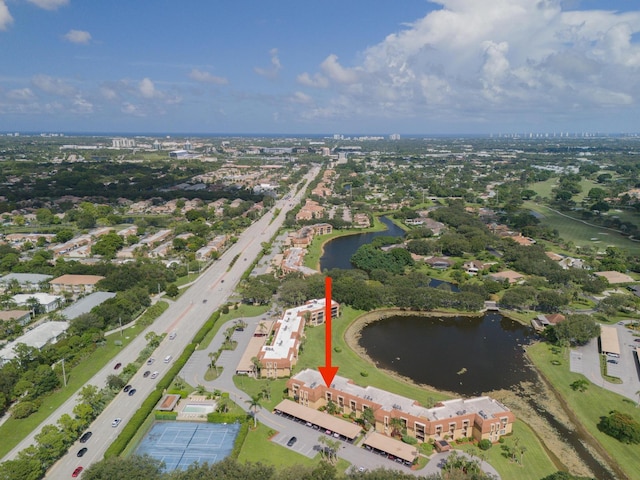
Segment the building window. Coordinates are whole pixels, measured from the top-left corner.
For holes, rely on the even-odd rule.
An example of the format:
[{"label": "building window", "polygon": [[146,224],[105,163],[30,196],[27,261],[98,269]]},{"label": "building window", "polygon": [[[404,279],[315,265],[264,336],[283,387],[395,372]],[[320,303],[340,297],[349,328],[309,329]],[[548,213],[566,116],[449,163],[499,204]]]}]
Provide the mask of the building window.
[{"label": "building window", "polygon": [[357,407],[356,401],[352,400],[350,400],[350,408],[352,411],[356,411]]},{"label": "building window", "polygon": [[332,396],[331,392],[326,392],[325,396],[327,401],[331,401],[332,400]]}]

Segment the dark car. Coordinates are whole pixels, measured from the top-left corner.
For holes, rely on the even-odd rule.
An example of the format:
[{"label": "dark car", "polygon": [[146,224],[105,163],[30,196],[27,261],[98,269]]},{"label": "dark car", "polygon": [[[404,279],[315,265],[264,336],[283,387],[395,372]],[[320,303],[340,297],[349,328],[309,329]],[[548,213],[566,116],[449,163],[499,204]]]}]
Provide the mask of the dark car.
[{"label": "dark car", "polygon": [[135,394],[136,393],[136,389],[135,388],[131,388],[133,389],[129,390],[128,395],[131,396]]},{"label": "dark car", "polygon": [[123,389],[123,390],[125,393],[130,391],[132,387],[131,385],[126,385]]},{"label": "dark car", "polygon": [[114,369],[115,370],[119,369],[120,368],[122,364],[119,362],[115,364]]},{"label": "dark car", "polygon": [[81,457],[87,452],[88,448],[84,447],[85,448],[80,449],[77,454],[77,457]]},{"label": "dark car", "polygon": [[83,468],[84,467],[80,466],[73,471],[72,476],[74,478],[78,477],[83,470]]},{"label": "dark car", "polygon": [[293,437],[290,438],[287,443],[287,446],[291,447],[292,446],[296,443],[297,439],[294,435]]},{"label": "dark car", "polygon": [[80,437],[79,442],[81,443],[85,443],[89,440],[92,435],[92,433],[91,431],[87,431]]},{"label": "dark car", "polygon": [[151,372],[148,370],[143,373],[143,377],[145,378],[149,376]]},{"label": "dark car", "polygon": [[640,342],[640,338],[636,338],[635,340],[634,338],[634,342]]}]

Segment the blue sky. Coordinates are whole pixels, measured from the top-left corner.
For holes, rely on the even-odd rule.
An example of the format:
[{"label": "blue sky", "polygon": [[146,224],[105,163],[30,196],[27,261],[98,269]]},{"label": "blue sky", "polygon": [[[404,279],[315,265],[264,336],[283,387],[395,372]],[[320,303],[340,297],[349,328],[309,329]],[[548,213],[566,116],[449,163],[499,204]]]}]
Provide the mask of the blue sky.
[{"label": "blue sky", "polygon": [[0,0],[0,131],[87,132],[260,133],[397,133],[410,134],[543,132],[640,132],[640,4],[631,0],[306,0],[109,0]]}]

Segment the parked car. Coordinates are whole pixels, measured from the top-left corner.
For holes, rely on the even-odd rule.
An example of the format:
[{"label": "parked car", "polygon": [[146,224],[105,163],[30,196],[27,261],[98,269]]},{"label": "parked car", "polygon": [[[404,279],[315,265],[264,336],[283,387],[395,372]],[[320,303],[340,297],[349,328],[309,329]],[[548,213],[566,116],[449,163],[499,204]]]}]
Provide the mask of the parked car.
[{"label": "parked car", "polygon": [[290,438],[287,443],[287,446],[291,447],[292,446],[296,443],[297,439],[294,435],[293,437]]},{"label": "parked car", "polygon": [[81,443],[85,443],[89,440],[92,435],[92,433],[91,431],[87,431],[80,437],[79,442]]},{"label": "parked car", "polygon": [[608,363],[614,364],[618,364],[619,362],[616,360],[612,359],[608,359],[607,362]]},{"label": "parked car", "polygon": [[123,388],[123,392],[125,392],[125,393],[130,391],[132,387],[132,386],[128,384],[129,385],[127,385]]},{"label": "parked car", "polygon": [[72,476],[74,478],[78,477],[83,470],[83,468],[84,467],[80,466],[73,471]]},{"label": "parked car", "polygon": [[129,390],[128,395],[131,396],[135,394],[136,393],[136,389],[135,388],[131,388],[133,389]]},{"label": "parked car", "polygon": [[119,369],[120,368],[122,364],[119,362],[115,364],[114,369],[115,370]]},{"label": "parked car", "polygon": [[111,425],[112,427],[116,427],[120,424],[122,419],[118,417],[113,420]]},{"label": "parked car", "polygon": [[149,376],[151,372],[148,370],[143,373],[143,377],[145,378]]},{"label": "parked car", "polygon": [[80,449],[77,454],[77,457],[81,457],[87,452],[88,448],[84,447],[85,448]]},{"label": "parked car", "polygon": [[636,338],[635,340],[634,338],[634,342],[640,342],[640,338]]}]

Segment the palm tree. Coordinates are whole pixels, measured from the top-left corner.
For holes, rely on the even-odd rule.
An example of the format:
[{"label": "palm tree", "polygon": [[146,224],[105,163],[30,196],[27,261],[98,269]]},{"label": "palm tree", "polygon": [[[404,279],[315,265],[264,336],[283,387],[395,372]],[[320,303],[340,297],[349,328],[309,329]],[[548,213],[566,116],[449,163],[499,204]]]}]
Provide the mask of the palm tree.
[{"label": "palm tree", "polygon": [[257,412],[258,408],[261,408],[261,402],[260,404],[261,396],[261,395],[257,394],[259,395],[252,395],[250,399],[251,400],[246,400],[246,403],[248,403],[250,409],[254,408],[254,415],[253,413],[254,423],[254,429],[257,428]]},{"label": "palm tree", "polygon": [[391,435],[394,436],[402,436],[402,432],[405,427],[404,423],[401,419],[396,417],[392,417],[389,422],[391,429],[392,427],[392,431]]},{"label": "palm tree", "polygon": [[[318,442],[322,445],[326,445],[327,437],[326,439],[325,435],[320,435],[318,438]],[[320,452],[321,452],[321,456],[324,456],[325,450],[325,448],[321,447]]]}]

